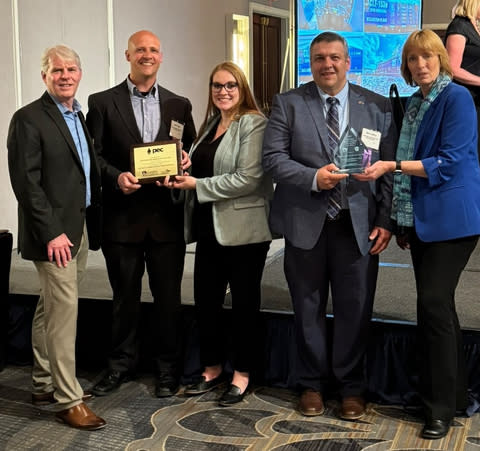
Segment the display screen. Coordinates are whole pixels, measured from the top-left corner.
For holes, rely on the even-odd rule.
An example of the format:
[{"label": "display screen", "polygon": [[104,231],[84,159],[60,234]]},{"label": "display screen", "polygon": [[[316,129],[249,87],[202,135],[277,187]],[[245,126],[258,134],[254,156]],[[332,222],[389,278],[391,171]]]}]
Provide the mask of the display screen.
[{"label": "display screen", "polygon": [[324,31],[334,31],[342,35],[348,42],[351,61],[351,68],[348,76],[350,81],[386,96],[392,83],[396,84],[401,96],[409,95],[415,90],[405,83],[400,73],[402,47],[409,34],[421,27],[422,0],[297,0],[296,8],[297,76],[297,86],[312,80],[310,69],[309,52],[310,43],[316,35]]}]

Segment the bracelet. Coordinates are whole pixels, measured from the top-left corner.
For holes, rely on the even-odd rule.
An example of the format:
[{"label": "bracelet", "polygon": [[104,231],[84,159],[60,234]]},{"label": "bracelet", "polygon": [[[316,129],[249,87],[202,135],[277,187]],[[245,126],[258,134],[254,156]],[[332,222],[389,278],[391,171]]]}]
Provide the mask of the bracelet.
[{"label": "bracelet", "polygon": [[401,161],[396,161],[396,163],[394,173],[399,174],[401,174],[403,172],[401,166]]}]

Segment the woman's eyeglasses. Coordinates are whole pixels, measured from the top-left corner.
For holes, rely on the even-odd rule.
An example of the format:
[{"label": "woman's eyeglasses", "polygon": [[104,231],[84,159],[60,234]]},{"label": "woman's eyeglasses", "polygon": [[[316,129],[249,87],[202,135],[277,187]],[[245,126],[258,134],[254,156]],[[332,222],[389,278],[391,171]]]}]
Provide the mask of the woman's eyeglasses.
[{"label": "woman's eyeglasses", "polygon": [[237,88],[238,87],[238,83],[234,82],[228,82],[224,84],[213,82],[211,85],[213,91],[219,93],[224,87],[227,92],[231,92]]}]

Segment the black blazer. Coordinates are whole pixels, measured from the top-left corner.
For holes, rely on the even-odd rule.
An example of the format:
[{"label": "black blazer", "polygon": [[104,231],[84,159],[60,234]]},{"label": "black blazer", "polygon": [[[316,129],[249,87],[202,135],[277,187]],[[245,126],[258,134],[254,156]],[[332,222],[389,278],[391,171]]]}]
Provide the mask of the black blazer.
[{"label": "black blazer", "polygon": [[100,173],[92,142],[82,114],[79,114],[89,146],[91,165],[90,179],[92,196],[90,208],[86,209],[86,180],[79,156],[67,125],[59,109],[46,91],[41,98],[20,109],[14,114],[10,123],[7,140],[9,172],[12,186],[18,201],[18,249],[23,258],[31,260],[47,260],[47,243],[64,232],[73,244],[72,255],[77,255],[86,218],[91,249],[98,249],[100,245]]},{"label": "black blazer", "polygon": [[[137,126],[126,81],[110,89],[91,95],[88,100],[89,109],[86,121],[94,141],[101,168],[103,188],[103,239],[120,242],[141,242],[148,233],[157,241],[172,241],[183,240],[183,206],[173,203],[170,190],[151,184],[145,184],[137,192],[127,195],[123,194],[116,183],[120,172],[131,171],[130,160],[131,146],[143,142]],[[161,112],[161,125],[156,140],[168,140],[171,121],[176,120],[185,123],[183,138],[184,149],[189,149],[196,135],[195,128],[191,112],[192,108],[189,100],[158,86]]]}]

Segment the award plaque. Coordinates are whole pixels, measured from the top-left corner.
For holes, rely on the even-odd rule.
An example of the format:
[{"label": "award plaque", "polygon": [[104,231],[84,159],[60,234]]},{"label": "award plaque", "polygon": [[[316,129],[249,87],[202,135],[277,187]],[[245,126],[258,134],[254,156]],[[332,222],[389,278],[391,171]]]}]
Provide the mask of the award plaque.
[{"label": "award plaque", "polygon": [[347,126],[347,128],[342,136],[338,146],[338,151],[335,158],[335,162],[340,169],[340,170],[336,172],[352,174],[365,172],[363,171],[371,162],[371,158],[372,150],[366,147],[355,130]]},{"label": "award plaque", "polygon": [[182,175],[182,159],[181,144],[176,141],[161,141],[157,142],[145,143],[131,146],[131,166],[132,174],[138,179],[140,184],[147,183],[151,183],[162,179],[167,176]]}]

